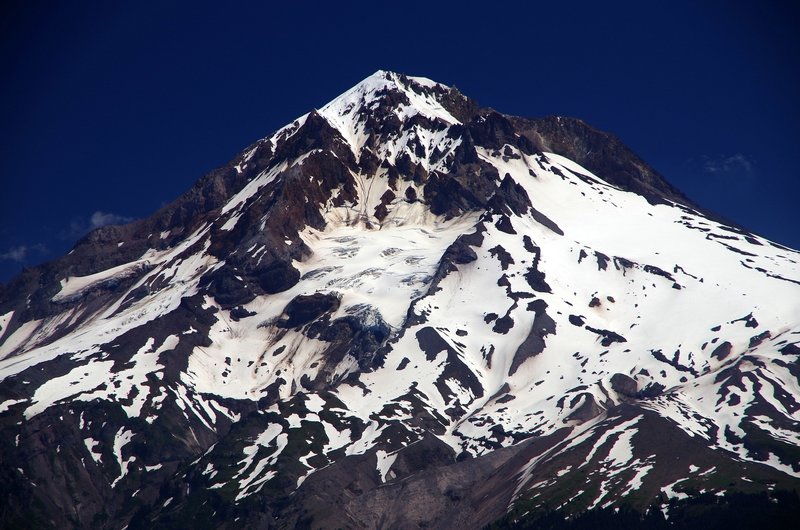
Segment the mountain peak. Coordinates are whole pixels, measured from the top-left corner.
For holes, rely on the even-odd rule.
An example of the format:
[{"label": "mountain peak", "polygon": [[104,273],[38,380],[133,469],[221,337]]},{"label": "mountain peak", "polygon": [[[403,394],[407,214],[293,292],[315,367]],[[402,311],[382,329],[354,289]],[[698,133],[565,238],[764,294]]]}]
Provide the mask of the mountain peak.
[{"label": "mountain peak", "polygon": [[34,519],[62,527],[170,527],[203,526],[360,528],[377,527],[479,528],[505,514],[511,505],[537,514],[548,503],[567,515],[596,507],[672,508],[668,498],[797,487],[800,476],[800,396],[797,385],[800,326],[800,261],[794,252],[715,220],[687,206],[667,183],[614,137],[567,118],[524,119],[481,108],[451,87],[381,70],[330,102],[247,148],[224,167],[205,176],[183,196],[146,220],[93,232],[63,258],[26,272],[0,291],[0,461],[16,463],[0,470],[8,495],[0,500],[0,527]]},{"label": "mountain peak", "polygon": [[447,126],[461,122],[446,108],[447,97],[452,97],[452,89],[446,86],[424,78],[410,77],[384,70],[378,70],[318,110],[344,137],[356,157],[360,157],[362,149],[370,144],[374,145],[391,141],[390,136],[395,135],[394,143],[405,141],[401,132],[411,120],[421,118],[437,124]]}]

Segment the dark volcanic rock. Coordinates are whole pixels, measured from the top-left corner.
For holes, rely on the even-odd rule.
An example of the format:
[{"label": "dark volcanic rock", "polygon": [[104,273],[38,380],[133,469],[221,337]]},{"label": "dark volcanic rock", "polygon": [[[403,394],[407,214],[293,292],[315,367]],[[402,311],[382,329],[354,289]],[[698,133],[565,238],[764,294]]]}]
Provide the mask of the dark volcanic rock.
[{"label": "dark volcanic rock", "polygon": [[297,327],[306,324],[328,312],[335,311],[339,306],[339,298],[336,294],[320,293],[316,293],[311,295],[300,295],[293,299],[286,307],[284,311],[288,318],[279,324],[287,328]]},{"label": "dark volcanic rock", "polygon": [[759,345],[765,340],[771,336],[770,331],[764,331],[762,333],[752,337],[750,339],[748,347],[752,348]]},{"label": "dark volcanic rock", "polygon": [[509,371],[509,375],[513,375],[522,364],[526,360],[537,355],[543,351],[545,346],[545,336],[555,333],[556,329],[555,321],[546,313],[547,304],[542,300],[535,300],[528,305],[528,309],[535,312],[534,322],[527,337],[519,347],[515,353]]},{"label": "dark volcanic rock", "polygon": [[636,397],[638,390],[638,386],[635,380],[624,374],[617,373],[612,376],[610,381],[612,390],[623,396],[630,397]]},{"label": "dark volcanic rock", "polygon": [[568,319],[570,323],[576,326],[580,327],[584,325],[584,317],[576,315],[569,315]]},{"label": "dark volcanic rock", "polygon": [[491,255],[497,258],[500,263],[503,270],[507,270],[510,265],[515,263],[513,258],[502,246],[498,245],[489,250],[490,254]]},{"label": "dark volcanic rock", "polygon": [[459,237],[456,241],[448,247],[442,259],[457,264],[467,264],[477,260],[477,255],[465,238]]},{"label": "dark volcanic rock", "polygon": [[424,198],[429,205],[432,213],[452,218],[462,213],[478,209],[484,206],[485,202],[478,198],[469,188],[465,187],[456,179],[449,176],[444,176],[434,173],[428,179],[424,188]]},{"label": "dark volcanic rock", "polygon": [[732,345],[729,341],[724,341],[717,346],[711,354],[711,356],[720,360],[724,360],[731,353],[732,349]]},{"label": "dark volcanic rock", "polygon": [[300,278],[300,273],[288,262],[277,260],[264,267],[252,273],[256,276],[259,285],[264,292],[268,294],[274,294],[287,290],[296,284]]},{"label": "dark volcanic rock", "polygon": [[628,341],[619,334],[612,331],[601,329],[594,328],[588,325],[584,328],[587,330],[597,334],[602,337],[601,342],[602,345],[607,347],[616,342],[623,343]]},{"label": "dark volcanic rock", "polygon": [[449,353],[455,353],[451,347],[439,334],[433,327],[424,327],[415,334],[420,347],[426,355],[426,359],[430,361],[435,359],[438,353],[445,351]]},{"label": "dark volcanic rock", "polygon": [[593,395],[588,393],[584,393],[579,395],[577,399],[583,399],[583,401],[566,419],[569,421],[576,421],[582,423],[590,420],[601,414],[603,410],[597,403]]},{"label": "dark volcanic rock", "polygon": [[228,266],[224,266],[206,275],[201,282],[201,286],[205,287],[210,295],[219,303],[221,307],[226,308],[247,304],[255,298],[255,294],[250,287],[235,270]]},{"label": "dark volcanic rock", "polygon": [[512,213],[518,215],[523,215],[529,211],[532,207],[530,199],[523,187],[519,184],[507,173],[502,180],[497,190],[488,203],[489,208],[493,213],[504,214]]}]

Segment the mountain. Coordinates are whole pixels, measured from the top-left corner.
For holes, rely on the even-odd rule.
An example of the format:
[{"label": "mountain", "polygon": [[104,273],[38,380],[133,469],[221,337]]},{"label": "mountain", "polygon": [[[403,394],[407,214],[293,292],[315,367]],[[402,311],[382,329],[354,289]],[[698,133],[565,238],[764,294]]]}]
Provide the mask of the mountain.
[{"label": "mountain", "polygon": [[5,487],[0,518],[4,527],[113,528],[479,528],[500,520],[511,526],[556,510],[561,521],[589,510],[633,510],[668,517],[692,499],[727,499],[736,494],[775,494],[800,488],[800,253],[717,219],[690,201],[614,137],[572,118],[524,119],[482,108],[453,88],[422,78],[379,71],[321,108],[312,111],[251,146],[148,219],[94,230],[66,256],[26,271],[0,289],[0,477]]}]

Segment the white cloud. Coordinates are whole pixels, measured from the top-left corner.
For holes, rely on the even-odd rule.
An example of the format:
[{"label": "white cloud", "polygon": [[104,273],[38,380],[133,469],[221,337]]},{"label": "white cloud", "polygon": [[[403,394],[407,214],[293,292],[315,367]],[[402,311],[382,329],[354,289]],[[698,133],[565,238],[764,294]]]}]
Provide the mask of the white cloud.
[{"label": "white cloud", "polygon": [[729,174],[740,174],[749,175],[753,173],[754,167],[753,161],[741,153],[728,156],[724,155],[714,157],[704,156],[702,163],[703,170],[707,173],[720,175]]},{"label": "white cloud", "polygon": [[125,224],[131,222],[133,218],[122,216],[117,214],[99,211],[95,211],[91,216],[89,220],[89,231],[107,225],[112,225]]},{"label": "white cloud", "polygon": [[43,254],[47,252],[47,248],[41,244],[36,244],[34,245],[22,245],[10,248],[5,252],[0,254],[0,261],[11,261],[19,263],[25,262],[32,253]]},{"label": "white cloud", "polygon": [[64,240],[72,240],[80,237],[93,230],[104,226],[124,224],[131,222],[134,218],[124,216],[113,213],[105,212],[97,210],[88,218],[73,219],[65,229],[60,232],[59,237]]}]

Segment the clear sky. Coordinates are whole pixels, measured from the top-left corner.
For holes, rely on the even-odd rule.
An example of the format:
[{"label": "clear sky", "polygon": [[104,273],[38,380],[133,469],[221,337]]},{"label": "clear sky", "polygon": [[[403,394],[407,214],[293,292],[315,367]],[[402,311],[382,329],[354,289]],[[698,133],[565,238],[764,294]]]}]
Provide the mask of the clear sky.
[{"label": "clear sky", "polygon": [[313,108],[318,107],[380,68],[427,77],[456,87],[482,104],[506,113],[533,117],[553,114],[577,117],[616,135],[696,202],[772,240],[800,249],[800,132],[798,15],[791,2],[752,1],[588,2],[378,2],[170,2],[53,2],[6,1],[0,9],[0,283],[27,267],[63,254],[92,227],[147,216],[191,186],[201,175],[227,162],[243,148]]}]

